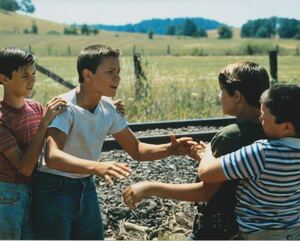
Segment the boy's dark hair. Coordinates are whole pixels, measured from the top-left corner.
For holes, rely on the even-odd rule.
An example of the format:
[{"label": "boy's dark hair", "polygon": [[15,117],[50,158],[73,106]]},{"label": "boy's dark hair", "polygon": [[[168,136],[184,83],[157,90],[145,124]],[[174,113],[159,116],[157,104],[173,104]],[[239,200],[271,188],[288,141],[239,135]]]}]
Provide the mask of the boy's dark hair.
[{"label": "boy's dark hair", "polygon": [[229,95],[233,96],[235,90],[238,90],[244,97],[249,105],[259,108],[260,104],[259,100],[261,95],[265,90],[269,88],[269,76],[265,68],[255,63],[251,62],[240,62],[228,65],[220,72],[218,76],[221,89],[225,89]]},{"label": "boy's dark hair", "polygon": [[297,137],[300,137],[300,111],[298,111],[300,100],[300,86],[292,84],[286,85],[277,85],[264,92],[261,97],[261,103],[265,105],[275,117],[275,122],[278,124],[286,122],[291,122],[295,128]]},{"label": "boy's dark hair", "polygon": [[20,67],[25,66],[29,64],[33,64],[36,60],[33,54],[21,49],[13,47],[7,47],[9,48],[4,48],[0,50],[0,74],[4,74],[7,78],[11,79],[12,77],[12,73],[13,71],[17,71]]},{"label": "boy's dark hair", "polygon": [[82,75],[82,70],[87,69],[95,73],[97,68],[102,62],[104,57],[119,57],[120,53],[121,52],[117,49],[112,49],[111,47],[103,45],[92,45],[87,47],[79,53],[77,60],[77,70],[79,77],[79,81],[81,84],[84,80],[84,79]]}]

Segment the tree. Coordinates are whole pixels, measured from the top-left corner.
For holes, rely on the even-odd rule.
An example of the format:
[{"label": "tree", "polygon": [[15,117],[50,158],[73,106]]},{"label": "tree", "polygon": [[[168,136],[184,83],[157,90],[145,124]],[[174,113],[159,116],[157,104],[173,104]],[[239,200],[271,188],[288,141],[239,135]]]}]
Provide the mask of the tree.
[{"label": "tree", "polygon": [[36,21],[33,21],[32,26],[32,31],[31,32],[35,34],[38,34],[38,28],[35,22]]},{"label": "tree", "polygon": [[198,27],[196,32],[194,36],[195,37],[201,37],[199,38],[207,37],[207,32],[205,31],[206,30],[200,27]]},{"label": "tree", "polygon": [[77,29],[76,25],[72,25],[69,27],[65,27],[64,30],[64,34],[67,35],[77,35]]},{"label": "tree", "polygon": [[18,1],[20,8],[20,10],[24,12],[30,13],[34,13],[35,9],[35,7],[32,3],[31,0],[22,0],[20,1],[20,0]]},{"label": "tree", "polygon": [[89,26],[87,24],[83,24],[81,27],[81,34],[84,35],[90,35],[91,34],[91,30]]},{"label": "tree", "polygon": [[99,32],[100,31],[96,28],[92,29],[91,32],[95,35],[97,35]]},{"label": "tree", "polygon": [[153,39],[154,32],[151,28],[148,33],[148,37],[149,39]]},{"label": "tree", "polygon": [[166,34],[167,35],[175,35],[176,33],[176,29],[175,25],[170,25],[167,27]]},{"label": "tree", "polygon": [[182,35],[189,36],[196,36],[197,31],[197,27],[193,20],[187,18],[184,23],[183,26],[182,31]]},{"label": "tree", "polygon": [[260,38],[270,38],[270,35],[268,30],[265,26],[261,26],[256,32],[255,37]]},{"label": "tree", "polygon": [[231,39],[233,34],[232,31],[233,30],[229,27],[225,25],[221,25],[218,29],[219,40],[220,39]]},{"label": "tree", "polygon": [[14,0],[1,0],[0,3],[0,9],[7,10],[5,11],[10,11],[14,12],[20,9],[20,7],[18,3]]},{"label": "tree", "polygon": [[299,30],[300,21],[295,19],[291,19],[283,18],[281,20],[280,18],[279,24],[278,31],[280,38],[294,38],[297,34]]},{"label": "tree", "polygon": [[35,10],[35,8],[31,1],[32,0],[1,0],[0,3],[0,9],[4,9],[3,10],[15,12],[20,10],[21,11],[29,13],[33,13]]}]

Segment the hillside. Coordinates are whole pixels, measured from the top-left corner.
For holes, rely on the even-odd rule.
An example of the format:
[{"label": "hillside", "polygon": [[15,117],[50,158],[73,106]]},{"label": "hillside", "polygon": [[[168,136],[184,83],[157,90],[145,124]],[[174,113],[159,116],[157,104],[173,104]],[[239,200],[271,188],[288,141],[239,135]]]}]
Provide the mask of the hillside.
[{"label": "hillside", "polygon": [[[115,26],[117,25],[103,25],[99,24],[97,25],[93,25],[98,29],[100,29],[112,31],[131,32],[140,33],[146,33],[151,29],[157,34],[165,34],[169,26],[174,25],[172,26],[176,26],[176,28],[180,28],[184,23],[186,19],[187,18],[179,18],[171,19],[167,18],[169,19],[158,19],[144,20],[136,24],[130,24]],[[206,30],[210,30],[217,29],[220,25],[224,24],[217,21],[199,17],[197,18],[191,18],[196,25]]]},{"label": "hillside", "polygon": [[38,19],[34,18],[21,14],[0,10],[0,23],[1,21],[0,30],[1,32],[12,33],[22,33],[25,29],[29,29],[30,31],[33,21],[33,19],[38,27],[39,34],[40,33],[45,33],[49,32],[54,31],[61,33],[62,33],[64,28],[66,25],[61,24],[45,20]]}]

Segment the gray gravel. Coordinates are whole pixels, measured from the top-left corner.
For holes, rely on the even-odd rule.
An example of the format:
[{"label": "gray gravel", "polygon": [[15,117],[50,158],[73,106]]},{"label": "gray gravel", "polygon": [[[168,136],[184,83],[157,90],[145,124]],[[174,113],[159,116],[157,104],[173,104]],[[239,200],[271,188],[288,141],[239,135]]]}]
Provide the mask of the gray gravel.
[{"label": "gray gravel", "polygon": [[[113,150],[108,152],[103,152],[101,158],[111,161],[115,161],[129,163],[132,173],[129,178],[120,181],[111,186],[103,182],[99,177],[95,177],[96,185],[101,207],[103,212],[106,226],[105,231],[105,237],[109,237],[115,239],[151,239],[159,237],[161,240],[163,233],[182,233],[184,238],[191,231],[193,215],[193,203],[176,201],[168,199],[149,198],[142,201],[137,209],[132,210],[126,207],[122,200],[122,190],[130,184],[146,180],[152,180],[170,183],[191,183],[195,180],[197,163],[187,156],[174,156],[151,162],[138,162],[134,160],[124,151]],[[159,135],[172,133],[176,134],[204,130],[216,130],[212,127],[186,127],[188,128],[157,130],[149,130],[145,132],[140,132],[136,133],[137,136],[154,135]],[[139,236],[133,235],[124,228],[124,222],[128,222],[149,228],[150,231]]]}]

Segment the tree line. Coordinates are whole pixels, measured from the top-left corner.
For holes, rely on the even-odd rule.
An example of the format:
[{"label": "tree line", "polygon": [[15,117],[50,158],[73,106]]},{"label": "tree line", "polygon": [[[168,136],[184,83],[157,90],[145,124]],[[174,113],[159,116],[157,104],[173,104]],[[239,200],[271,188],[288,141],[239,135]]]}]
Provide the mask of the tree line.
[{"label": "tree line", "polygon": [[31,0],[1,0],[0,3],[0,9],[2,9],[8,11],[14,12],[19,11],[27,12],[28,13],[32,13],[35,11],[35,7],[32,3]]},{"label": "tree line", "polygon": [[[181,25],[169,25],[166,31],[166,35],[180,35],[194,37],[208,37],[206,29],[196,25],[196,23],[190,18],[186,18],[183,24]],[[226,25],[220,25],[218,28],[218,34],[220,39],[225,39],[232,38],[233,32],[232,33],[232,28]]]},{"label": "tree line", "polygon": [[272,17],[267,19],[263,19],[251,20],[242,26],[241,31],[241,37],[267,38],[275,38],[273,37],[278,36],[281,38],[293,38],[300,39],[300,21],[295,19],[283,18],[276,17]]},{"label": "tree line", "polygon": [[[155,25],[160,26],[159,32],[156,28],[150,27],[148,29],[148,38],[153,39],[155,33],[164,34],[161,32],[164,24],[169,23],[165,31],[165,35],[175,35],[188,36],[198,38],[203,38],[207,37],[207,26],[202,27],[200,24],[205,24],[209,26],[217,26],[218,37],[221,39],[230,39],[233,35],[233,29],[229,26],[210,20],[199,18],[189,18],[181,19],[182,18],[172,20],[168,19],[164,20],[157,19],[141,21],[140,25],[143,23],[150,26],[153,21],[158,23]],[[291,38],[300,39],[300,21],[296,19],[273,17],[270,18],[265,18],[253,20],[249,20],[248,22],[242,25],[240,34],[242,38],[273,38],[277,36],[281,38]],[[0,0],[0,9],[13,12],[17,11],[21,11],[29,13],[33,13],[35,11],[35,7],[30,0]],[[98,34],[99,32],[97,25],[86,25],[88,24],[78,25],[74,24],[64,28],[64,34],[68,34],[75,35],[80,34],[85,35]],[[38,28],[34,20],[31,29],[25,29],[23,33],[38,33]]]}]

